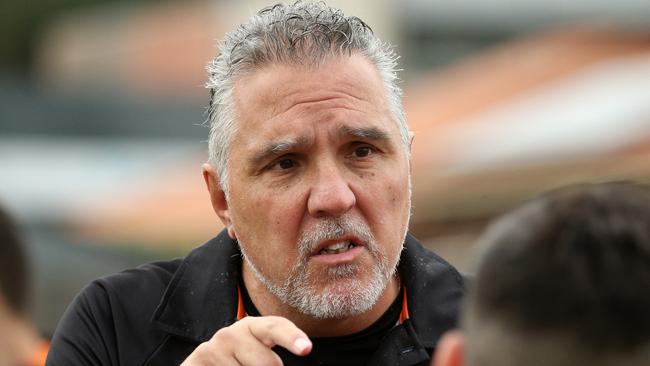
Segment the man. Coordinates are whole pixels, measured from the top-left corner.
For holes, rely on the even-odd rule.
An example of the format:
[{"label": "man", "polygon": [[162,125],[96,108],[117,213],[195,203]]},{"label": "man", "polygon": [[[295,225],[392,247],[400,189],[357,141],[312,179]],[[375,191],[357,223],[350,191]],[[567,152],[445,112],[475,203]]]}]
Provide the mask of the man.
[{"label": "man", "polygon": [[516,365],[539,366],[626,366],[650,364],[650,229],[650,187],[623,183],[610,183],[568,187],[538,197],[497,221],[485,234],[482,241],[483,254],[463,312],[464,334],[450,331],[441,341],[432,366],[512,366]]},{"label": "man", "polygon": [[202,169],[214,210],[226,228],[220,235],[181,260],[149,265],[93,282],[74,302],[59,325],[48,360],[48,365],[158,365],[169,364],[198,365],[426,365],[440,334],[455,325],[462,284],[459,274],[448,264],[425,249],[406,233],[410,214],[410,136],[406,126],[395,74],[396,56],[359,18],[348,17],[322,3],[295,3],[266,8],[223,40],[218,57],[209,64],[210,114],[210,160]]},{"label": "man", "polygon": [[27,318],[28,276],[27,262],[23,250],[22,244],[14,224],[6,213],[0,208],[0,366],[11,366],[24,365],[31,360],[33,351],[36,345],[37,338],[34,330]]}]

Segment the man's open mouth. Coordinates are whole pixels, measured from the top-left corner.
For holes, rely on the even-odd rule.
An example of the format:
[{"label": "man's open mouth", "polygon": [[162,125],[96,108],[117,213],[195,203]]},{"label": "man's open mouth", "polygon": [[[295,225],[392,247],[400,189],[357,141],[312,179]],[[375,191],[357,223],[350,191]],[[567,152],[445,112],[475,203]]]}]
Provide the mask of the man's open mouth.
[{"label": "man's open mouth", "polygon": [[337,242],[327,246],[321,249],[318,253],[319,255],[322,254],[337,254],[346,252],[356,246],[353,242],[349,241],[340,241],[342,242]]}]

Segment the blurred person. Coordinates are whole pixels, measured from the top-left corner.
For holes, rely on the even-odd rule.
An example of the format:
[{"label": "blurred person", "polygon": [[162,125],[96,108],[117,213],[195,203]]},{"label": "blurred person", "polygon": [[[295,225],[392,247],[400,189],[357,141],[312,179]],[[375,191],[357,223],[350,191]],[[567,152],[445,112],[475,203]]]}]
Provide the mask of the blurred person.
[{"label": "blurred person", "polygon": [[226,227],[223,232],[182,259],[147,265],[97,280],[85,288],[68,309],[56,329],[47,365],[273,365],[427,365],[439,336],[455,325],[464,283],[456,269],[424,248],[407,231],[411,209],[410,154],[411,135],[406,125],[396,73],[396,53],[376,37],[364,22],[321,3],[299,2],[266,8],[227,35],[219,46],[219,54],[209,65],[210,110],[209,162],[203,166],[203,174],[215,212]]},{"label": "blurred person", "polygon": [[546,193],[524,204],[492,224],[482,238],[480,246],[484,251],[480,258],[475,278],[470,285],[462,317],[463,331],[451,331],[442,338],[432,366],[513,366],[517,365],[538,366],[633,366],[650,365],[650,187],[631,183],[605,183],[571,186]]},{"label": "blurred person", "polygon": [[7,213],[0,208],[0,366],[22,366],[30,363],[37,344],[36,334],[27,317],[29,281],[29,271],[22,243],[14,223],[10,219]]}]

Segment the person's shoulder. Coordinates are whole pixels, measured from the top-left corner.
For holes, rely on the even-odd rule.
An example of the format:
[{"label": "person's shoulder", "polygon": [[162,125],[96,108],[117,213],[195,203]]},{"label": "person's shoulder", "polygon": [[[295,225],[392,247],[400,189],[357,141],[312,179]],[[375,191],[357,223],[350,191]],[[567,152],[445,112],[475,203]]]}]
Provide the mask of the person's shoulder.
[{"label": "person's shoulder", "polygon": [[[151,322],[151,318],[176,270],[182,262],[181,258],[169,261],[151,263],[96,279],[84,287],[67,309],[60,321],[52,340],[52,345],[48,357],[48,365],[112,364],[116,357],[126,355],[133,360],[144,359],[164,338],[163,332],[159,332]],[[138,343],[138,347],[131,346]]]},{"label": "person's shoulder", "polygon": [[75,302],[77,307],[85,308],[99,314],[108,312],[113,314],[116,309],[125,317],[137,319],[143,316],[148,320],[160,301],[175,272],[181,263],[182,259],[169,260],[144,264],[134,268],[111,274],[95,279],[84,287],[78,295]]},{"label": "person's shoulder", "polygon": [[450,281],[448,285],[464,288],[464,278],[455,267],[437,254],[431,250],[425,247],[415,238],[410,234],[408,234],[405,241],[404,252],[401,258],[401,266],[406,267],[401,269],[409,273],[413,272],[413,274],[420,278],[424,277],[435,278],[444,278]]},{"label": "person's shoulder", "polygon": [[[174,288],[174,281],[184,278],[192,278],[187,275],[187,271],[203,273],[215,266],[215,261],[228,261],[236,248],[224,233],[222,233],[190,251],[184,258],[153,262],[145,264],[101,277],[93,281],[82,290],[79,296],[104,302],[108,302],[111,306],[134,307],[151,311],[157,307],[170,286]],[[101,296],[105,299],[97,299]]]},{"label": "person's shoulder", "polygon": [[99,287],[110,293],[117,292],[127,296],[131,293],[141,295],[145,293],[158,292],[162,293],[166,288],[174,274],[182,262],[182,258],[172,259],[174,260],[154,262],[141,265],[137,267],[101,277],[93,281],[88,287]]}]

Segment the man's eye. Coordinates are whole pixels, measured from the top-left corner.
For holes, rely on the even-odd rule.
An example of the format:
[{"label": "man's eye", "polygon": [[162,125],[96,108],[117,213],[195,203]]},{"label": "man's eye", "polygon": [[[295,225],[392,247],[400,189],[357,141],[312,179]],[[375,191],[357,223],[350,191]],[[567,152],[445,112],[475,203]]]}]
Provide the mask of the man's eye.
[{"label": "man's eye", "polygon": [[284,170],[289,169],[295,167],[296,163],[295,161],[291,159],[286,158],[278,161],[274,164],[275,169],[280,169]]},{"label": "man's eye", "polygon": [[367,146],[363,146],[361,147],[357,147],[354,151],[355,158],[356,157],[366,157],[372,154],[373,153],[373,149],[371,147]]}]

